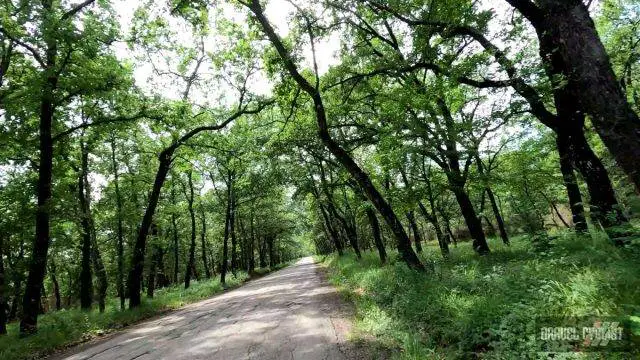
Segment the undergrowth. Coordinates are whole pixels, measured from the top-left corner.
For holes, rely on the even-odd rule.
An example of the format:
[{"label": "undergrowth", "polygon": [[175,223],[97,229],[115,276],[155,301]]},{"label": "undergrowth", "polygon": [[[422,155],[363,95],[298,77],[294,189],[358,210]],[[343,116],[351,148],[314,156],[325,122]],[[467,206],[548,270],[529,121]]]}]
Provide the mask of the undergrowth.
[{"label": "undergrowth", "polygon": [[[640,258],[637,247],[617,248],[601,237],[561,233],[543,247],[527,236],[514,238],[509,248],[494,238],[490,240],[491,254],[483,257],[476,256],[469,243],[463,243],[452,249],[449,260],[443,260],[435,243],[427,245],[421,259],[435,264],[434,273],[419,273],[409,269],[397,259],[397,253],[392,253],[390,264],[382,266],[375,252],[364,252],[360,261],[350,254],[340,257],[331,254],[322,261],[328,267],[330,280],[356,307],[355,339],[374,336],[385,347],[396,350],[394,356],[403,359],[499,359],[548,358],[542,351],[548,350],[539,342],[537,320],[552,317],[614,316],[623,318],[636,332],[632,339],[637,352],[640,333]],[[638,354],[570,352],[563,355],[567,358],[640,358]]]},{"label": "undergrowth", "polygon": [[[96,309],[89,311],[83,311],[78,308],[55,311],[39,316],[37,334],[24,338],[19,337],[18,322],[8,324],[8,334],[0,338],[0,360],[21,360],[38,358],[58,350],[122,328],[148,318],[168,311],[177,309],[187,304],[208,298],[224,290],[218,276],[209,280],[192,281],[190,287],[185,290],[182,284],[156,290],[152,299],[144,297],[140,307],[123,311],[119,310],[119,299],[115,298],[108,299],[105,310],[102,314]],[[235,277],[231,274],[227,277],[226,288],[232,288],[237,287],[249,279],[246,272],[236,272]],[[254,276],[260,276],[288,265],[282,264],[272,269],[256,269]]]}]

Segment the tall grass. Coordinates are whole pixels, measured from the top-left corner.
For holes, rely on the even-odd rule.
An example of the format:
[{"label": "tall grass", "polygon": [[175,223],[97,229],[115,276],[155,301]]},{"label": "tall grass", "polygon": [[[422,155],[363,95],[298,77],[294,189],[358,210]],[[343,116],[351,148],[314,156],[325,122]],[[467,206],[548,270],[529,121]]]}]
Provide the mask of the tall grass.
[{"label": "tall grass", "polygon": [[[531,245],[531,238],[525,237],[512,238],[512,247],[507,247],[493,238],[490,242],[492,253],[484,258],[474,254],[470,244],[463,243],[453,249],[449,261],[443,260],[436,244],[426,245],[422,260],[434,262],[435,273],[423,274],[412,271],[391,256],[391,264],[381,266],[375,252],[366,252],[359,262],[351,254],[340,257],[332,255],[324,259],[324,264],[329,268],[330,280],[349,299],[356,304],[355,338],[374,336],[385,347],[397,349],[396,356],[403,359],[461,359],[474,358],[505,359],[536,358],[543,349],[536,340],[536,319],[554,316],[622,316],[636,327],[636,335],[640,336],[640,257],[637,248],[620,249],[610,245],[603,237],[579,236],[572,233],[562,233],[548,249],[541,250]],[[598,357],[594,354],[576,353],[569,357]],[[605,358],[612,358],[614,354],[607,354]]]}]

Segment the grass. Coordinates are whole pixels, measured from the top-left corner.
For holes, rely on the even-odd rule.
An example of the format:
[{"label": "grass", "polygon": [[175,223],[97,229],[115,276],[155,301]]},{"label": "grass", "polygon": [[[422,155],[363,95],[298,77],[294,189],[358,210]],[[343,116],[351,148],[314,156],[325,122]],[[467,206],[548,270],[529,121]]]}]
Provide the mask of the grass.
[{"label": "grass", "polygon": [[[122,328],[140,321],[210,297],[224,290],[218,277],[204,281],[192,281],[190,287],[185,290],[183,284],[155,290],[154,299],[144,298],[140,307],[130,310],[120,311],[119,306],[119,299],[110,297],[104,313],[100,314],[96,308],[91,311],[83,311],[79,309],[68,309],[52,312],[42,315],[38,319],[38,334],[25,338],[19,338],[17,321],[8,325],[8,335],[0,337],[0,359],[7,360],[22,360],[39,358],[64,348]],[[246,272],[237,272],[235,277],[231,274],[227,275],[226,288],[238,287],[250,278]],[[282,264],[272,269],[256,269],[256,275],[260,276],[288,265]]]},{"label": "grass", "polygon": [[565,358],[640,358],[640,251],[636,245],[624,249],[616,248],[599,236],[578,236],[572,233],[563,233],[547,248],[533,245],[530,237],[512,238],[512,246],[507,247],[494,239],[490,240],[491,254],[485,257],[476,256],[468,242],[452,249],[449,261],[443,260],[435,243],[426,245],[422,260],[434,262],[435,273],[423,274],[412,271],[395,259],[382,267],[375,252],[365,252],[359,262],[350,254],[341,257],[331,255],[323,259],[323,264],[328,267],[330,281],[356,306],[355,340],[375,337],[375,342],[393,350],[394,357],[402,359],[489,359],[548,358],[540,352],[549,350],[538,340],[539,328],[535,326],[545,319],[592,316],[613,316],[622,318],[636,333],[632,338],[636,354],[571,352]]}]

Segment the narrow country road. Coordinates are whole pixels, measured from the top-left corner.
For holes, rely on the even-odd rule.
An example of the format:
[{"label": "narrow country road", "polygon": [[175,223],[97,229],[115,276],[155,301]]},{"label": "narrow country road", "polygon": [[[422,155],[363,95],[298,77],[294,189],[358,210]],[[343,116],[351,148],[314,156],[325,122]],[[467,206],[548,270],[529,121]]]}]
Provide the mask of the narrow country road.
[{"label": "narrow country road", "polygon": [[356,356],[348,348],[345,338],[349,323],[345,317],[346,307],[340,300],[334,288],[326,283],[317,265],[309,258],[304,258],[294,265],[251,282],[241,287],[210,299],[189,305],[168,315],[136,325],[109,339],[96,344],[80,346],[54,358],[74,360],[89,359],[93,360],[130,359],[142,360],[151,359],[261,359],[328,359],[350,359]]}]

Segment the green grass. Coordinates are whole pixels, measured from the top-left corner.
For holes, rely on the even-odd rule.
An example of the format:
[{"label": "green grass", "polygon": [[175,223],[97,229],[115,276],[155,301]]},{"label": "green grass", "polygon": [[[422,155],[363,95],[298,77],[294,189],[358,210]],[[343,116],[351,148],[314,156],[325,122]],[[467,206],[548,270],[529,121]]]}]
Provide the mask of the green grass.
[{"label": "green grass", "polygon": [[[20,338],[18,332],[18,322],[8,324],[8,335],[0,337],[0,360],[18,360],[39,358],[56,350],[76,344],[135,323],[147,318],[172,310],[177,309],[187,304],[208,298],[224,290],[218,277],[204,281],[192,281],[190,288],[185,290],[183,284],[156,290],[153,299],[143,297],[143,304],[136,309],[121,311],[119,307],[119,300],[115,298],[109,299],[104,313],[99,313],[97,309],[90,311],[82,311],[78,309],[73,309],[51,312],[38,317],[38,334],[25,338]],[[226,284],[227,288],[237,287],[250,278],[245,272],[237,272],[235,276],[228,274]],[[256,275],[264,275],[270,271],[279,269],[287,265],[282,264],[273,269],[256,269]]]},{"label": "green grass", "polygon": [[[536,250],[529,237],[513,238],[511,247],[506,247],[493,238],[490,242],[492,253],[484,258],[475,255],[469,243],[463,243],[452,249],[449,261],[443,261],[436,244],[430,243],[426,248],[422,260],[434,262],[436,272],[423,274],[412,271],[398,261],[392,259],[390,264],[382,267],[375,252],[366,252],[359,262],[350,254],[340,257],[331,254],[322,261],[328,267],[330,281],[356,306],[355,340],[375,337],[375,343],[394,350],[394,356],[403,359],[459,359],[478,358],[495,359],[542,358],[538,352],[544,350],[536,339],[538,332],[535,321],[544,317],[618,316],[627,320],[635,331],[633,338],[637,350],[640,333],[640,251],[635,247],[623,249],[616,248],[597,235],[579,237],[571,233],[560,234],[548,250]],[[583,353],[570,355],[569,358],[614,358],[614,354]],[[617,355],[622,358],[628,358],[629,354]]]}]

